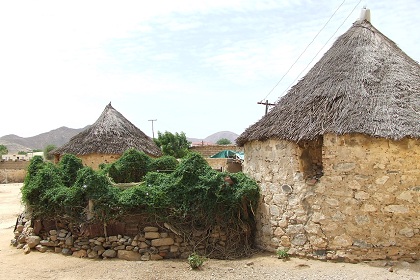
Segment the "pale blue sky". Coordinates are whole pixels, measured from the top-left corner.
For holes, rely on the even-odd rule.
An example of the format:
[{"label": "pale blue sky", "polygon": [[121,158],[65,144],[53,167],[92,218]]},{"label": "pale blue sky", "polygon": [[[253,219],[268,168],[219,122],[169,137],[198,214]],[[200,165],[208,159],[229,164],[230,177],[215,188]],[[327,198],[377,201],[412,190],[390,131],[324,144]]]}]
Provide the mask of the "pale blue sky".
[{"label": "pale blue sky", "polygon": [[[351,27],[352,23],[357,20],[364,5],[371,10],[371,23],[415,60],[420,61],[420,16],[420,0],[385,0],[369,1],[351,0],[311,1],[263,0],[164,1],[160,0],[150,1],[6,1],[0,0],[0,82],[2,123],[0,127],[0,135],[15,134],[24,137],[32,136],[63,126],[78,128],[94,123],[109,102],[128,119],[148,135],[152,135],[150,119],[158,119],[154,124],[155,131],[185,132],[188,137],[203,138],[215,132],[226,130],[239,134],[263,116],[265,107],[256,103],[263,100],[284,75],[338,7],[342,4],[338,11],[301,58],[267,98],[272,103],[286,92],[308,65],[313,65],[338,37]],[[319,50],[319,55],[309,64]]]}]

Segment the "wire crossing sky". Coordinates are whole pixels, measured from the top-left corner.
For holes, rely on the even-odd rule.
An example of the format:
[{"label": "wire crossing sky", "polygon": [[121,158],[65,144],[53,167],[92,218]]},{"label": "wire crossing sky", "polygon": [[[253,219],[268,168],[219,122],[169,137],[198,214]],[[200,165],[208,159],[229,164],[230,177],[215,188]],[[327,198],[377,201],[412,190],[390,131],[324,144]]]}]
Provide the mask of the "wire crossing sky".
[{"label": "wire crossing sky", "polygon": [[[154,131],[186,132],[187,137],[202,138],[219,131],[231,131],[240,134],[264,115],[266,107],[256,104],[275,87],[268,97],[270,103],[278,100],[295,80],[301,78],[342,33],[348,30],[358,18],[364,5],[371,10],[371,23],[415,60],[420,61],[420,39],[418,35],[420,0],[374,1],[346,0],[337,11],[343,0],[298,1],[270,0],[156,1],[36,1],[23,0],[19,1],[2,1],[0,8],[0,82],[2,123],[0,127],[0,136],[11,134],[29,137],[63,126],[81,128],[96,121],[108,103],[144,132],[152,137],[151,119],[155,120]],[[289,72],[285,74],[313,38],[316,38]],[[330,22],[316,35],[330,18]],[[337,33],[332,35],[343,22]]]}]

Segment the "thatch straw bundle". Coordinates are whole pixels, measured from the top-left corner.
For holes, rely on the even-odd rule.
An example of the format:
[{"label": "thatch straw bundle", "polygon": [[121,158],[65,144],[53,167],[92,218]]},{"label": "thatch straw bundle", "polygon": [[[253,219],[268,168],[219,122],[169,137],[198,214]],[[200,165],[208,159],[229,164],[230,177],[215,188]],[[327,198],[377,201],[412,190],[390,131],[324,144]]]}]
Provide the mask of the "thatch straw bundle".
[{"label": "thatch straw bundle", "polygon": [[246,142],[254,140],[265,140],[271,138],[283,139],[297,142],[301,140],[310,140],[326,133],[344,134],[351,133],[361,133],[372,136],[397,140],[405,137],[420,138],[420,67],[418,63],[406,55],[396,44],[381,33],[365,20],[355,22],[351,28],[337,39],[333,45],[305,76],[283,97],[279,99],[275,107],[259,121],[245,130],[236,140],[238,145],[243,146]]},{"label": "thatch straw bundle", "polygon": [[52,151],[52,154],[63,154],[68,153],[77,155],[98,154],[123,154],[128,148],[134,148],[153,156],[161,156],[161,151],[160,150],[151,138],[146,135],[139,129],[129,121],[120,113],[111,106],[110,102],[105,108],[103,112],[95,123],[87,129],[71,138],[69,142],[61,147]]}]

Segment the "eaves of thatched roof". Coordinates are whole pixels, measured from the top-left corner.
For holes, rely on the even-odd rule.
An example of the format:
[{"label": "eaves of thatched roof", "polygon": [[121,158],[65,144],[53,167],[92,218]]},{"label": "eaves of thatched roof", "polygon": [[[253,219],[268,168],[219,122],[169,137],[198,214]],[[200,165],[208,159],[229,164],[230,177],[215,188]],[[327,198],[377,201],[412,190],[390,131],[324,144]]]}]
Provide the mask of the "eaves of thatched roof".
[{"label": "eaves of thatched roof", "polygon": [[51,154],[64,154],[66,153],[78,155],[84,155],[96,153],[101,154],[123,154],[128,148],[134,148],[153,156],[161,156],[161,151],[151,138],[146,135],[139,129],[129,121],[120,113],[111,106],[110,102],[105,108],[103,112],[94,124],[85,130],[70,139],[68,143],[52,151]]},{"label": "eaves of thatched roof", "polygon": [[271,138],[282,139],[297,142],[303,140],[310,140],[327,133],[343,134],[357,133],[397,140],[405,137],[420,138],[420,65],[408,56],[393,42],[372,26],[369,21],[356,21],[351,28],[337,39],[333,45],[305,76],[282,97],[267,115],[244,131],[236,140],[238,145],[243,146],[246,142],[256,140],[262,141]]}]

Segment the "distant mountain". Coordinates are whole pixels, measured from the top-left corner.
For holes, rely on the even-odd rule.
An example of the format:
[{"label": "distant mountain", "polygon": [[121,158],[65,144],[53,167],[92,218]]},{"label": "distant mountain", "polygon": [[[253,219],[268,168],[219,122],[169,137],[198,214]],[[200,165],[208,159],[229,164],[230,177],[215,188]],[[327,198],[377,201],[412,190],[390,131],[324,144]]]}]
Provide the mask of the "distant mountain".
[{"label": "distant mountain", "polygon": [[15,143],[0,139],[0,145],[3,145],[7,147],[8,151],[10,154],[20,152],[18,151],[23,151],[28,152],[26,151],[31,151],[32,149],[28,147]]},{"label": "distant mountain", "polygon": [[[43,150],[47,145],[51,144],[59,147],[67,143],[71,138],[90,126],[87,126],[83,128],[77,129],[68,128],[63,126],[57,129],[52,130],[35,136],[25,138],[13,134],[7,135],[0,137],[0,145],[4,145],[8,148],[9,152],[14,153],[20,151],[26,151],[30,150],[37,149]],[[187,138],[188,141],[195,143],[199,142],[212,143],[216,143],[220,139],[225,138],[230,140],[234,145],[235,140],[238,136],[237,134],[229,131],[221,131],[213,134],[203,139],[193,138]]]},{"label": "distant mountain", "polygon": [[8,143],[9,145],[5,144],[9,151],[15,151],[10,147],[10,143],[20,145],[29,149],[39,149],[43,150],[46,146],[50,144],[54,145],[58,147],[63,145],[69,141],[71,137],[86,129],[88,126],[78,129],[74,129],[63,126],[57,129],[52,130],[35,136],[25,138],[13,134],[7,135],[0,137],[0,144],[3,142]]},{"label": "distant mountain", "polygon": [[229,140],[234,144],[236,139],[239,135],[233,132],[229,131],[221,131],[210,135],[211,136],[207,136],[204,140],[206,142],[216,143],[219,140],[223,138],[225,138]]}]

